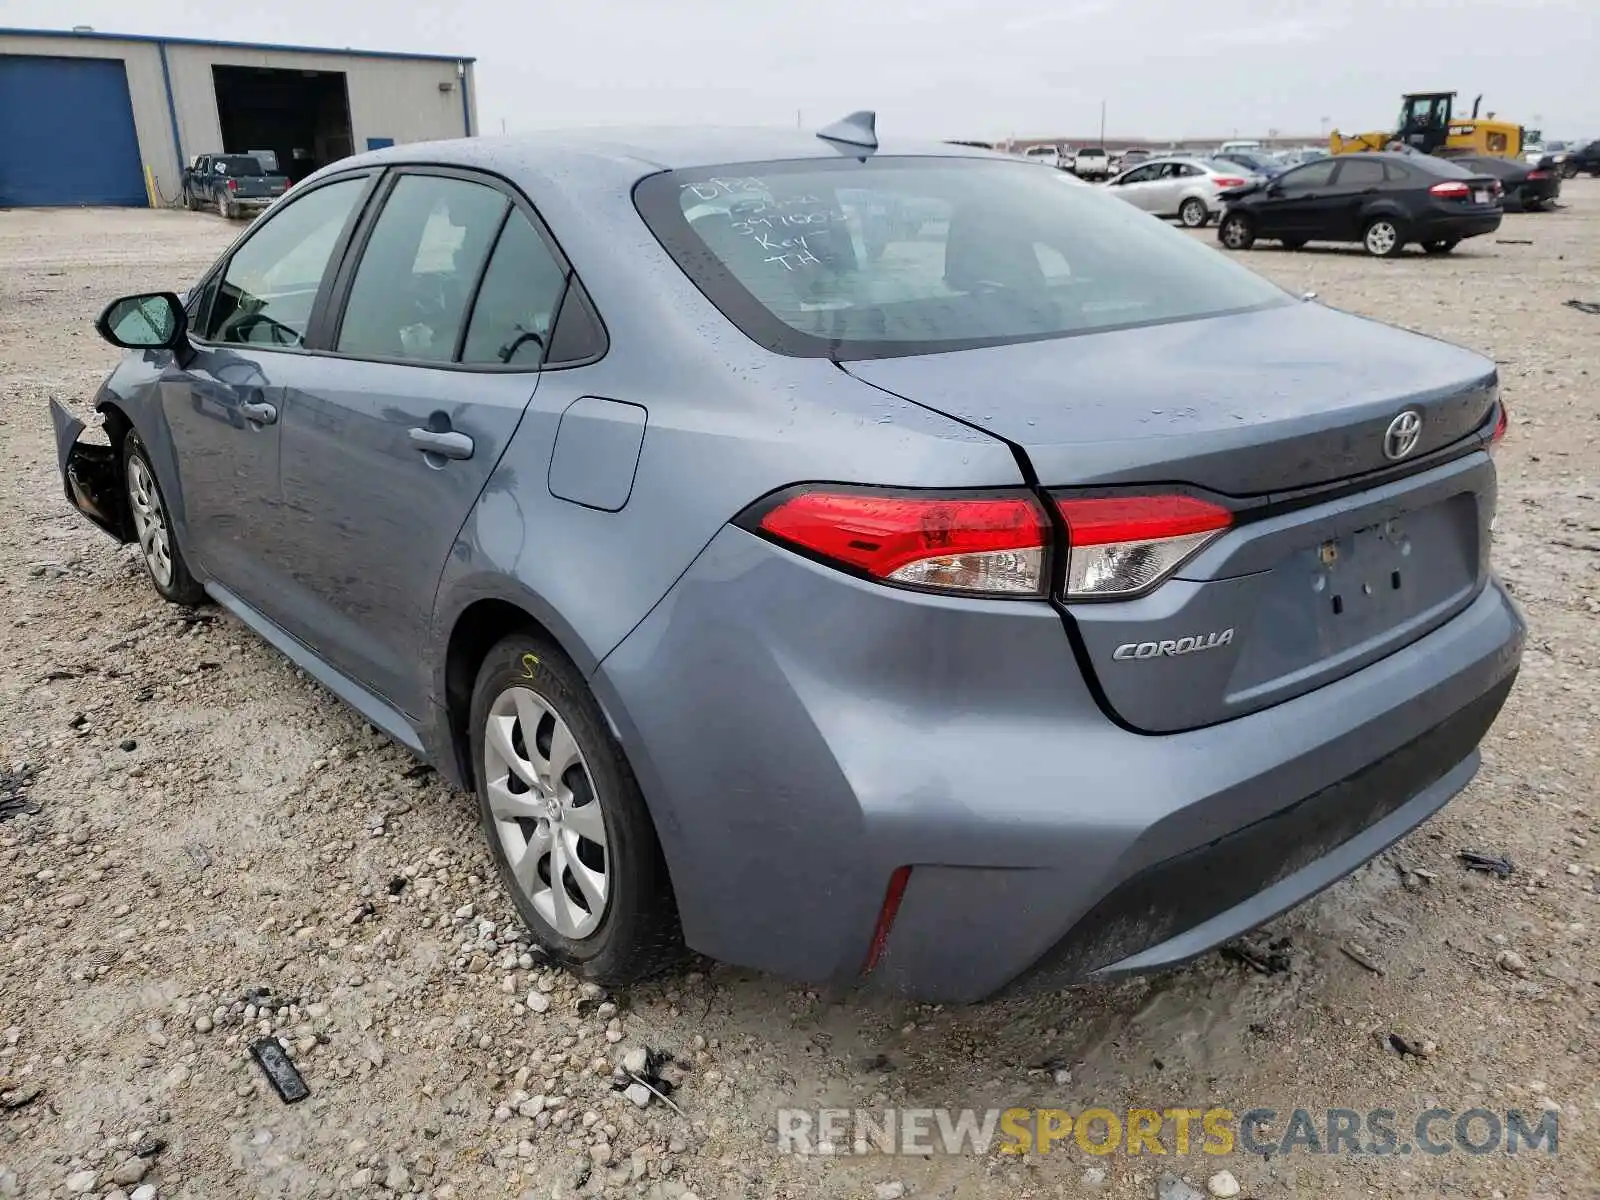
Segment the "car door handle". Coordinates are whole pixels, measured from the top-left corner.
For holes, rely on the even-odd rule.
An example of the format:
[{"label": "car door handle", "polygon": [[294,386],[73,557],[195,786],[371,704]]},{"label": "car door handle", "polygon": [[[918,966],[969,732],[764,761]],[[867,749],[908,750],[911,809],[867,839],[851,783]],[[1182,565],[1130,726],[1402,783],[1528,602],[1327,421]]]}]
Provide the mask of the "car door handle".
[{"label": "car door handle", "polygon": [[278,415],[276,408],[271,404],[263,402],[247,402],[240,405],[240,413],[246,420],[256,424],[265,425],[273,424],[277,421]]},{"label": "car door handle", "polygon": [[415,426],[409,430],[410,441],[414,448],[421,452],[437,454],[445,458],[458,459],[469,459],[474,451],[474,441],[470,436],[454,431],[437,431]]}]

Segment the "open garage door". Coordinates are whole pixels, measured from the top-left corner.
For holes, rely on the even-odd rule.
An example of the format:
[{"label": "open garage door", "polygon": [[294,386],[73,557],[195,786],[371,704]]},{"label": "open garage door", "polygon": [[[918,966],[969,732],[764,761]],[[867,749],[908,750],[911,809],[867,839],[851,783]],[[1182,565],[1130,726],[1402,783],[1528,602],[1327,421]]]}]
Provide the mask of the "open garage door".
[{"label": "open garage door", "polygon": [[148,201],[124,63],[114,59],[0,55],[0,207],[91,205],[146,206]]},{"label": "open garage door", "polygon": [[235,155],[270,149],[275,153],[279,169],[296,183],[318,168],[351,154],[354,150],[345,74],[341,72],[226,66],[212,68],[224,151]]}]

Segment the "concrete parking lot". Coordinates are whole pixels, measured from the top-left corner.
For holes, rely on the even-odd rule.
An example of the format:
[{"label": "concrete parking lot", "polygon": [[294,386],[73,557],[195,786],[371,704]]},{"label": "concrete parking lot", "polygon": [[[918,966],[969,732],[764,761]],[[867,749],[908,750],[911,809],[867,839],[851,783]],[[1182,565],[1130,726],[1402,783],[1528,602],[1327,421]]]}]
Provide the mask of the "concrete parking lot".
[{"label": "concrete parking lot", "polygon": [[[1183,1197],[1226,1169],[1248,1197],[1591,1197],[1600,1174],[1600,819],[1594,807],[1600,647],[1600,318],[1564,302],[1600,302],[1600,181],[1575,180],[1560,211],[1517,216],[1448,257],[1372,261],[1353,247],[1288,253],[1266,245],[1241,260],[1295,292],[1476,349],[1497,359],[1513,425],[1502,451],[1496,559],[1533,626],[1522,675],[1470,788],[1435,819],[1358,874],[1227,954],[1161,976],[958,1010],[833,998],[707,963],[613,997],[592,995],[530,956],[481,845],[472,798],[449,790],[218,609],[185,615],[157,600],[136,557],[84,523],[62,500],[46,403],[57,397],[80,412],[115,356],[89,326],[104,301],[129,291],[186,287],[239,231],[212,216],[160,211],[0,211],[0,625],[6,644],[0,715],[0,1196],[285,1197],[379,1194],[448,1197],[838,1198]],[[1294,1109],[1393,1110],[1402,1141],[1425,1110],[1556,1113],[1558,1150],[1374,1154],[1197,1152],[1091,1154],[1069,1136],[1044,1153],[795,1156],[776,1144],[779,1108],[884,1108],[1275,1109],[1257,1142],[1280,1141]],[[672,1102],[639,1107],[612,1086],[611,1062],[642,1046],[674,1055]],[[245,1048],[268,1031],[290,1042],[311,1096],[288,1107],[267,1087]],[[1510,876],[1467,870],[1461,850],[1509,857]]]}]

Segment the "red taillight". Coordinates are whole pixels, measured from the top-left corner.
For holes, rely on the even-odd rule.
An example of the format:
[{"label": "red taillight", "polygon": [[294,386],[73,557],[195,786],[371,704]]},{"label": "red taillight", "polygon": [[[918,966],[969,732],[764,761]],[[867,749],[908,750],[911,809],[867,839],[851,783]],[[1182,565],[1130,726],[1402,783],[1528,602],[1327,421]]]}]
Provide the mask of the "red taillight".
[{"label": "red taillight", "polygon": [[911,872],[911,866],[902,866],[895,869],[890,878],[874,931],[863,973],[869,972],[877,965],[887,945],[887,940],[898,912]]},{"label": "red taillight", "polygon": [[1218,188],[1235,188],[1244,186],[1246,182],[1244,179],[1235,177],[1214,177],[1213,182]]},{"label": "red taillight", "polygon": [[1141,592],[1165,579],[1197,550],[1232,525],[1232,511],[1214,503],[1182,494],[1153,495],[1083,498],[1057,497],[1056,505],[1067,526],[1069,550],[1066,589],[1067,598],[1118,598]]},{"label": "red taillight", "polygon": [[1429,189],[1431,194],[1442,198],[1457,199],[1466,199],[1470,194],[1470,189],[1467,183],[1462,181],[1450,180],[1433,185]]},{"label": "red taillight", "polygon": [[1550,173],[1540,169],[1534,169],[1529,171],[1528,175],[1528,179],[1532,180],[1537,179],[1545,179],[1550,177]]},{"label": "red taillight", "polygon": [[1046,550],[1049,540],[1047,519],[1034,500],[1027,496],[939,497],[817,490],[800,492],[763,514],[758,525],[762,532],[833,564],[852,569],[877,580],[935,590],[1018,596],[1042,596],[1047,589]]},{"label": "red taillight", "polygon": [[238,187],[237,180],[230,178],[226,182],[227,191],[236,192]]}]

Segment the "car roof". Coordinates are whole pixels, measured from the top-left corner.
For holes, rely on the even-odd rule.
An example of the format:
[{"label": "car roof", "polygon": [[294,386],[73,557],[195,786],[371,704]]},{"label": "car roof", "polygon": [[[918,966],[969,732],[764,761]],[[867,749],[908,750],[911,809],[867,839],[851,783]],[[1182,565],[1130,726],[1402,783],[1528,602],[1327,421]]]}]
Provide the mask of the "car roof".
[{"label": "car roof", "polygon": [[[612,174],[620,165],[639,173],[753,162],[815,158],[831,160],[850,153],[808,131],[764,128],[712,127],[618,127],[467,138],[394,146],[340,160],[342,168],[373,162],[421,161],[454,164],[513,174],[519,166],[541,160],[577,171],[587,167],[601,174]],[[905,139],[881,136],[877,154],[958,157],[1011,157],[994,151],[930,139]]]}]

